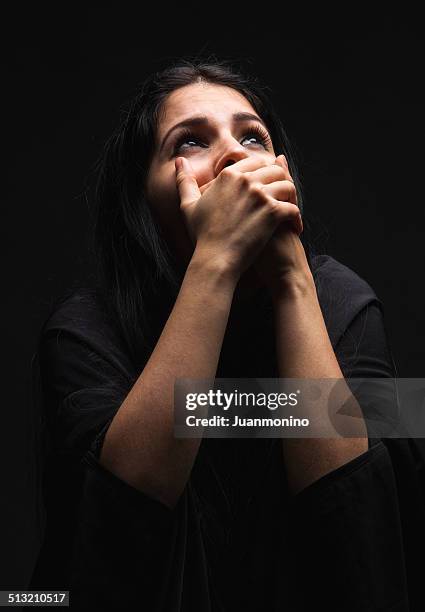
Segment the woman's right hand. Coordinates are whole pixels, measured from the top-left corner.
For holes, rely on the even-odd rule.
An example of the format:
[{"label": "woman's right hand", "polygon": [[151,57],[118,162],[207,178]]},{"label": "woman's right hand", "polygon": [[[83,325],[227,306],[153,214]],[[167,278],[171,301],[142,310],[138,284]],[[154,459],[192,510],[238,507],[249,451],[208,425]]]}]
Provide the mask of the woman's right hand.
[{"label": "woman's right hand", "polygon": [[[266,164],[263,158],[250,156],[224,168],[205,190],[200,189],[189,161],[183,157],[176,158],[176,180],[180,198],[180,208],[184,217],[188,231],[196,248],[201,250],[210,258],[216,258],[223,263],[238,277],[250,266],[282,221],[293,221],[296,226],[301,212],[296,205],[289,202],[283,181],[286,177],[281,166],[274,163]],[[182,165],[179,169],[177,160],[182,160]],[[280,195],[283,199],[276,199]]]}]

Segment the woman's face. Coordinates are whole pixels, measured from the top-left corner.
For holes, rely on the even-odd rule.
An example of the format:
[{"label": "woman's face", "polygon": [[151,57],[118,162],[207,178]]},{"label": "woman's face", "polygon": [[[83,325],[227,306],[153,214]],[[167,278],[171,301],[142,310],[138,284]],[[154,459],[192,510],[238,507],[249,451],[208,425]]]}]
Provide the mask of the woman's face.
[{"label": "woman's face", "polygon": [[223,168],[248,156],[259,157],[269,164],[274,162],[276,157],[269,132],[258,115],[245,97],[230,87],[206,83],[196,83],[174,90],[165,100],[158,126],[155,147],[145,186],[147,198],[152,211],[163,231],[166,239],[174,255],[184,266],[188,264],[193,253],[193,246],[188,235],[179,206],[180,200],[175,178],[175,157],[183,156],[189,160],[200,188],[216,178]]}]

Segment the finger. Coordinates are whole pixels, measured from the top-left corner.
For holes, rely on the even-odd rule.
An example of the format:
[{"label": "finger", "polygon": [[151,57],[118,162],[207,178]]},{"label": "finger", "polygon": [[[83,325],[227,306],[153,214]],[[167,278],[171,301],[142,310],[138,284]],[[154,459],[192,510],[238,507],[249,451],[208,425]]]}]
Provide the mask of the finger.
[{"label": "finger", "polygon": [[[257,159],[252,158],[245,158],[236,163],[232,164],[232,168],[236,168],[240,172],[244,172],[248,174],[255,174],[255,179],[264,184],[277,180],[280,178],[285,178],[285,173],[281,166],[277,165],[273,162],[267,161],[263,158],[255,158]],[[215,179],[213,179],[199,188],[202,194],[205,190],[209,188]],[[257,177],[257,172],[259,173]]]},{"label": "finger", "polygon": [[273,163],[269,165],[261,167],[254,171],[248,172],[252,179],[261,183],[266,184],[272,183],[272,182],[286,179],[287,173],[285,169],[280,165],[282,164]]},{"label": "finger", "polygon": [[256,156],[251,156],[242,159],[238,161],[231,165],[231,169],[236,171],[243,172],[253,171],[264,166],[270,165],[270,164],[265,157],[254,155]]},{"label": "finger", "polygon": [[202,194],[210,187],[211,187],[215,179],[212,180],[206,183],[199,187],[201,194]]},{"label": "finger", "polygon": [[283,154],[280,154],[276,159],[276,163],[280,165],[284,171],[285,173],[285,179],[294,182],[292,176],[290,175],[289,168],[286,158]]},{"label": "finger", "polygon": [[278,200],[284,201],[288,201],[298,206],[298,201],[296,189],[295,185],[293,181],[287,180],[280,180],[264,186],[263,190],[274,198]]},{"label": "finger", "polygon": [[292,202],[276,200],[277,205],[276,212],[277,216],[280,220],[280,223],[291,221],[295,231],[299,234],[301,234],[303,230],[303,225],[301,213],[298,207],[294,204]]},{"label": "finger", "polygon": [[180,205],[183,207],[192,204],[198,200],[201,195],[195,175],[193,172],[190,162],[184,157],[179,157],[175,159],[176,175],[176,182],[180,197]]},{"label": "finger", "polygon": [[[276,162],[280,164],[284,169],[286,173],[286,177],[285,178],[290,181],[295,185],[295,183],[290,173],[289,168],[286,157],[282,154],[276,158]],[[295,202],[298,207],[298,201],[297,192],[295,188]]]}]

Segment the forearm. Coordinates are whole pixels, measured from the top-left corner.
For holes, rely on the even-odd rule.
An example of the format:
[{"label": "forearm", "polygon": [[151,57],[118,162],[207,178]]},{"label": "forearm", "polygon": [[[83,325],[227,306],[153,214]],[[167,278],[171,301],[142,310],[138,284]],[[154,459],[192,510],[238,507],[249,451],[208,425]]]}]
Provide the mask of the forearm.
[{"label": "forearm", "polygon": [[176,302],[153,352],[148,362],[112,421],[106,435],[99,461],[108,469],[133,486],[155,497],[170,507],[175,505],[187,481],[199,447],[200,439],[175,439],[173,435],[174,421],[174,384],[176,378],[214,378],[229,314],[236,282],[224,267],[210,261],[199,252],[195,252],[182,283]]},{"label": "forearm", "polygon": [[[304,269],[301,273],[289,275],[280,291],[273,296],[276,337],[276,348],[279,376],[283,378],[330,379],[344,379],[330,341],[319,303],[313,278],[309,269]],[[290,489],[295,494],[324,475],[353,459],[368,449],[367,434],[363,419],[360,417],[359,429],[364,433],[363,437],[349,438],[316,438],[294,439],[286,438],[282,440],[285,465]],[[328,401],[324,393],[323,400],[314,403],[318,418],[328,419]],[[356,402],[346,384],[345,395]],[[358,414],[362,416],[359,408]]]}]

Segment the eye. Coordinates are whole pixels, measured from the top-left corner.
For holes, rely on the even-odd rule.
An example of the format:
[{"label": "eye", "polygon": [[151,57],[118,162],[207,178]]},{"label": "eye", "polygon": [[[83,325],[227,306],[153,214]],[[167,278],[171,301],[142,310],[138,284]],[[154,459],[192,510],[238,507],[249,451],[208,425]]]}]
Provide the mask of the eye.
[{"label": "eye", "polygon": [[[180,134],[173,148],[173,153],[176,155],[183,147],[186,143],[188,146],[183,149],[191,149],[195,146],[200,146],[205,148],[206,145],[200,141],[195,133],[185,128]],[[243,140],[251,140],[255,139],[259,142],[252,142],[249,144],[254,145],[261,146],[266,149],[271,145],[271,139],[267,131],[258,125],[252,125],[246,133]]]},{"label": "eye", "polygon": [[[260,145],[264,148],[267,148],[271,144],[271,140],[269,135],[266,130],[257,125],[250,127],[250,131],[246,135],[244,139],[247,139],[251,140],[254,138],[258,140]],[[256,144],[255,142],[251,144]]]},{"label": "eye", "polygon": [[[194,133],[189,130],[183,130],[179,136],[174,146],[174,153],[176,154],[183,146],[183,144],[185,144],[189,142],[196,143],[200,143],[200,141],[196,136]],[[191,147],[185,147],[188,148],[193,148]]]}]

